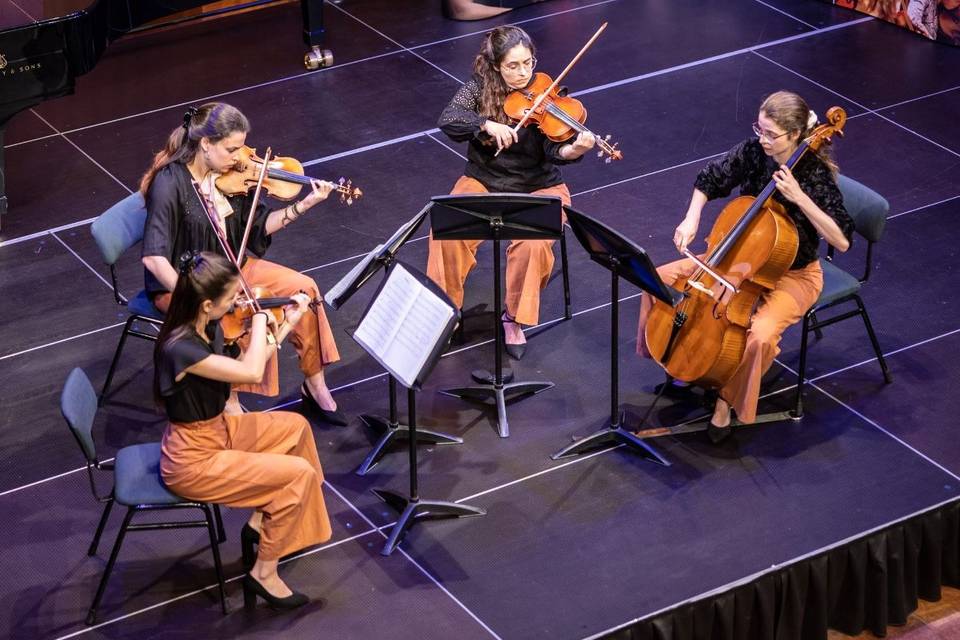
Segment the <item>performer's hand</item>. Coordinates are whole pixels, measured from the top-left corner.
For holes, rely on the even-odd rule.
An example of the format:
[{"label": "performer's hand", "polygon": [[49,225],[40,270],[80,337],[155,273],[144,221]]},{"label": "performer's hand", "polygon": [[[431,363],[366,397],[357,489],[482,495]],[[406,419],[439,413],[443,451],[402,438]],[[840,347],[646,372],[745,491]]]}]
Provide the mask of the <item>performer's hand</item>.
[{"label": "performer's hand", "polygon": [[300,202],[298,208],[301,212],[305,211],[320,202],[327,198],[336,185],[327,181],[315,180],[310,180],[311,191]]},{"label": "performer's hand", "polygon": [[673,240],[678,251],[682,253],[689,245],[695,237],[698,229],[698,223],[689,218],[685,218],[676,228]]},{"label": "performer's hand", "polygon": [[292,300],[294,300],[295,304],[288,305],[284,308],[285,314],[285,320],[290,326],[297,324],[304,314],[308,311],[310,299],[305,293],[297,293],[292,296]]},{"label": "performer's hand", "polygon": [[513,128],[505,124],[495,122],[491,120],[487,120],[481,128],[492,137],[497,142],[498,151],[507,148],[518,140],[517,133]]},{"label": "performer's hand", "polygon": [[805,195],[791,171],[786,165],[781,165],[780,169],[774,172],[773,179],[778,190],[788,201],[797,204]]},{"label": "performer's hand", "polygon": [[585,131],[578,134],[578,135],[571,145],[575,157],[579,157],[594,147],[596,143],[596,139],[593,133],[588,131]]}]

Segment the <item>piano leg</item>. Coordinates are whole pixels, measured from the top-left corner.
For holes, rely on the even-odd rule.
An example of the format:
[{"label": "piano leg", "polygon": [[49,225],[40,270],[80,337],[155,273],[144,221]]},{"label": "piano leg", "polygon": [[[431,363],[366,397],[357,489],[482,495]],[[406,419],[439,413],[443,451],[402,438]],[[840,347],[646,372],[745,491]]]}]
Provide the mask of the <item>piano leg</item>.
[{"label": "piano leg", "polygon": [[5,175],[4,152],[4,137],[5,127],[0,124],[0,229],[2,229],[2,222],[7,211],[8,206],[8,202],[5,190]]},{"label": "piano leg", "polygon": [[304,42],[311,48],[304,56],[304,65],[309,71],[331,66],[333,62],[333,55],[330,50],[322,48],[324,38],[323,15],[323,6],[324,0],[301,0],[303,31]]}]

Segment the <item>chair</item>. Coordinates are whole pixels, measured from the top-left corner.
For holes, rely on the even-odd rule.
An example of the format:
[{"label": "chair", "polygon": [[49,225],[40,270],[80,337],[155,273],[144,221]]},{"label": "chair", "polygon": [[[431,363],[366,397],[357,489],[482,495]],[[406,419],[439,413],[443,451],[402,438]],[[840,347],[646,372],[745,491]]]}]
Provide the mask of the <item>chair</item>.
[{"label": "chair", "polygon": [[144,290],[140,290],[134,298],[129,301],[120,294],[116,270],[116,263],[122,254],[142,240],[147,213],[143,196],[139,192],[135,192],[113,206],[98,217],[91,226],[91,231],[105,263],[109,266],[114,297],[117,304],[125,305],[130,314],[124,326],[105,381],[97,403],[102,405],[109,389],[128,335],[148,340],[155,341],[157,336],[134,327],[135,322],[145,322],[158,329],[163,324],[164,314],[154,306]]},{"label": "chair", "polygon": [[[792,416],[797,419],[803,416],[802,391],[804,385],[808,340],[808,333],[813,331],[818,339],[822,338],[822,328],[854,316],[861,316],[887,384],[893,380],[884,358],[865,307],[859,293],[862,285],[868,281],[871,271],[874,244],[880,240],[884,229],[889,208],[887,200],[871,189],[845,176],[839,176],[838,184],[843,195],[845,208],[854,221],[856,233],[867,241],[864,273],[859,279],[833,263],[834,251],[832,247],[828,250],[827,258],[821,260],[824,285],[818,300],[804,316],[803,320],[795,408]],[[817,314],[829,308],[852,301],[857,307],[824,320],[818,319]]]},{"label": "chair", "polygon": [[[227,612],[224,582],[218,544],[224,542],[226,538],[218,505],[214,505],[186,500],[170,492],[163,483],[159,473],[160,443],[151,443],[128,446],[118,451],[113,464],[98,460],[91,430],[98,407],[96,394],[86,374],[79,368],[74,368],[68,376],[61,395],[61,411],[85,456],[92,493],[97,501],[106,504],[88,553],[89,557],[96,554],[100,539],[114,502],[128,508],[86,619],[88,626],[96,622],[97,610],[127,531],[142,530],[161,530],[185,528],[207,527],[213,554],[223,614]],[[131,524],[134,514],[175,509],[198,509],[204,512],[204,520],[172,521]],[[108,495],[101,496],[98,490],[94,470],[113,470],[114,487]]]}]

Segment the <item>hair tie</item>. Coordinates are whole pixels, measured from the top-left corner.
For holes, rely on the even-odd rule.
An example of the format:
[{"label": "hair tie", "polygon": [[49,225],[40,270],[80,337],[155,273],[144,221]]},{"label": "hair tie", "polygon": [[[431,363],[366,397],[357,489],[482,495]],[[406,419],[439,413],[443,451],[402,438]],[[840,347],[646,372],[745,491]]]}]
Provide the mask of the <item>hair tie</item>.
[{"label": "hair tie", "polygon": [[202,259],[201,251],[189,251],[182,254],[179,260],[179,271],[180,275],[189,275],[199,264]]},{"label": "hair tie", "polygon": [[192,119],[199,113],[198,109],[194,107],[190,107],[184,114],[183,119],[183,128],[187,131],[189,131],[189,127]]},{"label": "hair tie", "polygon": [[814,110],[809,109],[808,114],[807,123],[807,130],[813,129],[817,125],[818,121],[818,117]]}]

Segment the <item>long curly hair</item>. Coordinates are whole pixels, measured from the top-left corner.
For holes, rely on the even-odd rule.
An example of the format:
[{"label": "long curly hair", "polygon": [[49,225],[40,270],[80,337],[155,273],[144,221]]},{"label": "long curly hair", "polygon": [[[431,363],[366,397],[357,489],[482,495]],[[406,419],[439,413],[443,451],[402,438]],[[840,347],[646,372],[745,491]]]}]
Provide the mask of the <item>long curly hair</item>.
[{"label": "long curly hair", "polygon": [[489,31],[474,61],[474,71],[481,81],[480,114],[490,120],[504,124],[512,122],[504,111],[503,107],[506,97],[511,90],[504,80],[500,71],[500,66],[507,53],[518,44],[530,50],[532,57],[537,53],[531,37],[522,29],[514,26],[502,26]]}]

